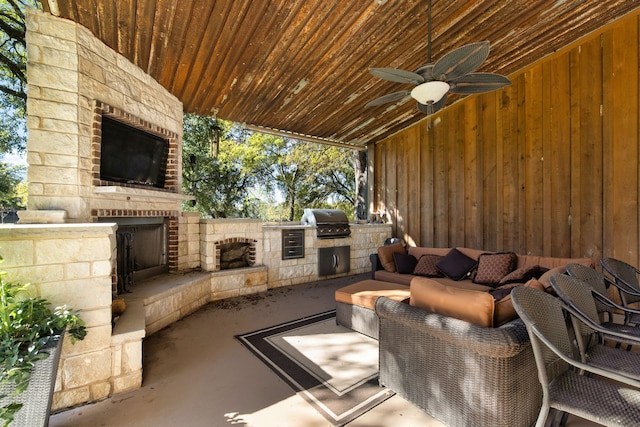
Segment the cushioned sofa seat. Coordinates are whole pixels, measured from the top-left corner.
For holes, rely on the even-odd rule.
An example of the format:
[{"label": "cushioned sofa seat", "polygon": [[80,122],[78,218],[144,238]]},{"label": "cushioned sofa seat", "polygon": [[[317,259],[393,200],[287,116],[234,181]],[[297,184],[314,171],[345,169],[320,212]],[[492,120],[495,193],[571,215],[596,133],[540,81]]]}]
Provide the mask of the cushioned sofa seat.
[{"label": "cushioned sofa seat", "polygon": [[[392,259],[404,262],[391,266],[389,254],[382,251],[385,261],[381,261],[378,254],[371,255],[373,278],[410,286],[410,300],[400,302],[382,296],[376,299],[375,311],[379,319],[380,382],[447,425],[456,427],[475,426],[509,427],[530,426],[535,423],[541,403],[542,394],[531,344],[525,326],[515,313],[509,292],[513,286],[531,286],[542,290],[550,286],[550,275],[564,273],[568,262],[595,267],[591,258],[559,258],[511,254],[482,255],[492,252],[465,248],[455,248],[460,252],[478,262],[457,280],[438,276],[440,272],[430,268],[435,264],[439,269],[438,257],[446,257],[453,248],[434,248],[410,247],[407,252],[418,260],[424,255],[435,255],[428,260],[429,268],[419,269],[417,263],[414,271],[422,275],[399,273],[395,267],[406,266],[406,251],[396,246]],[[487,276],[487,270],[478,259],[498,258],[493,255],[506,256],[513,274],[509,273],[488,285],[473,282],[481,275]],[[528,274],[524,270],[536,271]]]},{"label": "cushioned sofa seat", "polygon": [[539,382],[533,353],[525,326],[519,318],[496,328],[480,327],[458,319],[430,312],[408,304],[381,297],[376,301],[376,312],[379,318],[380,383],[386,386],[447,425],[459,427],[468,426],[516,427],[534,425],[541,404],[542,392]]},{"label": "cushioned sofa seat", "polygon": [[336,311],[336,318],[337,324],[344,326],[376,339],[378,339],[379,324],[377,316],[375,313],[375,305],[376,301],[379,297],[383,296],[396,301],[401,301],[408,300],[410,295],[410,288],[402,284],[373,280],[365,280],[344,287],[335,291]]}]

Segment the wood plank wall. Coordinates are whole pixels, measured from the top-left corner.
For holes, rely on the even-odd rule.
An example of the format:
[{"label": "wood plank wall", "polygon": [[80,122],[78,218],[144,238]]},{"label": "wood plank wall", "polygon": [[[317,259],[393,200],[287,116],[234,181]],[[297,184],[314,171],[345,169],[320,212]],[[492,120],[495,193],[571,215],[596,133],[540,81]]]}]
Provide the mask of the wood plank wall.
[{"label": "wood plank wall", "polygon": [[635,11],[511,77],[512,85],[502,90],[466,98],[412,127],[373,146],[373,209],[387,213],[395,234],[413,245],[441,247],[465,246],[495,251],[510,251],[560,257],[593,257],[596,261],[609,255],[640,266],[639,167],[639,29],[640,11]]}]

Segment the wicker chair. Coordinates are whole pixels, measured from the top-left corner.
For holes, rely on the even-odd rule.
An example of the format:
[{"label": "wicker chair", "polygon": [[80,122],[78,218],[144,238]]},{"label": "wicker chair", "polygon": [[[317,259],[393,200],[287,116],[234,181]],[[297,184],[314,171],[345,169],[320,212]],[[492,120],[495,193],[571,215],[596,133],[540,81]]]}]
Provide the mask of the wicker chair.
[{"label": "wicker chair", "polygon": [[[601,264],[606,271],[616,280],[612,282],[618,289],[623,306],[630,308],[630,304],[640,302],[640,285],[638,281],[638,275],[640,271],[628,263],[612,258],[601,259]],[[640,325],[640,313],[633,313],[625,314],[625,323],[631,324]]]},{"label": "wicker chair", "polygon": [[[592,268],[578,264],[572,263],[567,265],[566,269],[568,274],[586,283],[598,294],[598,298],[596,300],[597,313],[605,315],[609,321],[613,321],[613,307],[608,303],[612,301],[608,297],[608,288],[612,285],[612,281],[602,273]],[[607,298],[607,303],[601,300]]]},{"label": "wicker chair", "polygon": [[[602,344],[605,338],[611,341],[621,342],[632,345],[640,345],[640,330],[634,327],[621,325],[616,331],[602,327],[599,320],[592,289],[585,283],[576,278],[565,275],[556,275],[551,277],[551,283],[553,288],[565,304],[569,306],[568,310],[571,315],[573,330],[580,352],[582,362],[606,369],[617,369],[624,372],[630,376],[640,379],[640,353],[625,351]],[[631,330],[631,334],[623,333],[627,330]]]},{"label": "wicker chair", "polygon": [[[591,421],[609,426],[637,426],[640,419],[640,381],[620,373],[619,371],[599,368],[576,359],[573,354],[573,345],[565,321],[565,306],[561,300],[547,293],[528,287],[517,287],[512,292],[513,305],[526,326],[531,340],[537,366],[539,379],[543,390],[543,403],[536,423],[536,427],[543,427],[552,408],[584,418]],[[592,373],[599,376],[582,375],[581,372]]]},{"label": "wicker chair", "polygon": [[566,267],[569,275],[578,279],[591,287],[597,308],[599,314],[605,314],[610,322],[614,322],[616,318],[612,315],[616,310],[624,315],[624,324],[637,326],[640,322],[640,310],[634,308],[622,306],[618,304],[609,298],[607,289],[608,285],[612,285],[616,288],[618,287],[607,277],[602,273],[592,268],[577,264],[571,264]]}]

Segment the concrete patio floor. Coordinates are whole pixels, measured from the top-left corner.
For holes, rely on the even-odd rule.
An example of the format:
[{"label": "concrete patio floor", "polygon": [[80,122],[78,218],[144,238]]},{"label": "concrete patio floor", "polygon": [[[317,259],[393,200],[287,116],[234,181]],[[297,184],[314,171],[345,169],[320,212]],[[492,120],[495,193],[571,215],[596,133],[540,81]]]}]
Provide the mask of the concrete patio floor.
[{"label": "concrete patio floor", "polygon": [[[146,338],[144,342],[144,368],[142,389],[117,395],[103,401],[52,414],[50,427],[145,426],[193,426],[318,427],[331,425],[314,408],[297,395],[264,364],[237,341],[233,336],[335,308],[333,296],[335,289],[370,277],[364,274],[270,290],[264,293],[210,303],[186,318]],[[394,396],[354,421],[349,426],[370,427],[405,426],[442,427],[442,424],[399,396]],[[570,416],[567,427],[586,427],[597,425]]]}]

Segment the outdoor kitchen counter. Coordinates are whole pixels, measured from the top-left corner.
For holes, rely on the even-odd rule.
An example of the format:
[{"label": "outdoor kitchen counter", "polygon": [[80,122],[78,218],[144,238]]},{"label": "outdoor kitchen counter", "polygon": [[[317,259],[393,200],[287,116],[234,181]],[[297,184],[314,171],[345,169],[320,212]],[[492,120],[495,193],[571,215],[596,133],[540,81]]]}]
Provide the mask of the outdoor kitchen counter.
[{"label": "outdoor kitchen counter", "polygon": [[[370,270],[369,255],[377,250],[391,234],[391,224],[350,224],[351,234],[346,237],[318,238],[316,227],[297,223],[281,223],[266,223],[262,224],[263,236],[263,259],[268,268],[268,284],[270,288],[293,285],[328,278],[365,273]],[[318,253],[328,248],[339,248],[348,247],[350,262],[349,271],[320,276],[319,263],[323,257]],[[283,259],[283,231],[304,230],[304,251],[299,257],[288,259]]]}]

